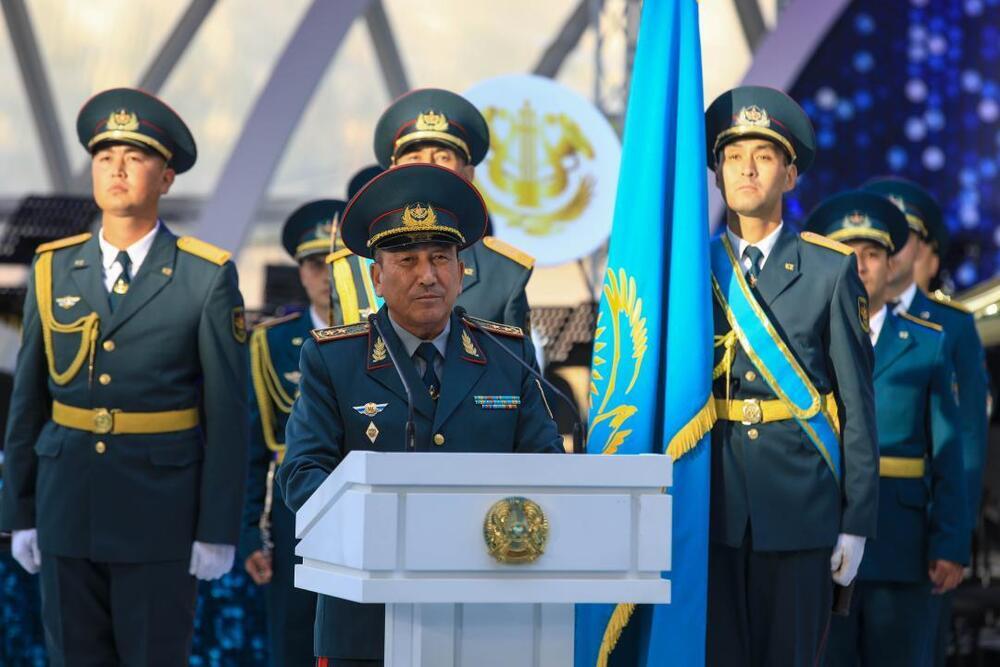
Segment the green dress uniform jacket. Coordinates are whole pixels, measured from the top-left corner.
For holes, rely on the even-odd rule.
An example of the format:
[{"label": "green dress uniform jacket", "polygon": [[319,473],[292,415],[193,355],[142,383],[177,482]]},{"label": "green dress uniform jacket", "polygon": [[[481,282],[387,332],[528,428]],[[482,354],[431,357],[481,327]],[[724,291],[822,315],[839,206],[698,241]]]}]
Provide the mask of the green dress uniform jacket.
[{"label": "green dress uniform jacket", "polygon": [[298,393],[299,369],[299,353],[304,342],[310,338],[311,320],[308,311],[264,322],[256,327],[250,338],[251,370],[249,471],[242,533],[239,548],[239,559],[241,563],[252,553],[263,548],[262,518],[268,528],[272,560],[272,578],[265,591],[270,648],[270,664],[275,666],[311,663],[313,654],[313,628],[316,604],[316,594],[294,587],[295,542],[294,515],[285,505],[280,489],[271,476],[271,467],[280,465],[284,454],[284,433],[292,403]]},{"label": "green dress uniform jacket", "polygon": [[[907,582],[928,582],[928,561],[938,559],[968,564],[970,542],[965,519],[965,493],[953,370],[947,352],[946,336],[933,328],[907,318],[888,313],[874,350],[875,356],[874,380],[879,444],[882,460],[879,497],[878,538],[868,542],[859,572],[860,580]],[[893,476],[892,462],[885,457],[926,460],[926,471],[923,477],[908,478]]]},{"label": "green dress uniform jacket", "polygon": [[[508,350],[530,364],[534,348],[517,328],[483,322],[473,326],[453,315],[440,380],[440,395],[433,401],[390,322],[385,306],[376,314],[385,340],[366,322],[312,332],[314,337],[302,346],[300,396],[294,404],[286,431],[287,453],[277,475],[286,503],[297,512],[347,454],[354,450],[403,451],[407,410],[406,392],[385,348],[391,347],[414,394],[416,452],[562,452],[562,442],[536,380],[475,327],[488,328]],[[384,639],[384,606],[364,605],[320,595],[316,621],[316,655],[337,659],[382,659]],[[513,409],[489,409],[495,406],[476,397],[504,398]]]},{"label": "green dress uniform jacket", "polygon": [[987,404],[989,392],[984,350],[975,327],[973,315],[957,305],[935,300],[918,289],[907,311],[912,315],[943,326],[946,335],[946,353],[955,372],[958,390],[958,407],[960,415],[960,438],[966,482],[966,517],[969,522],[969,531],[974,530],[978,515],[982,489],[988,432]]},{"label": "green dress uniform jacket", "polygon": [[[234,265],[223,250],[190,238],[177,239],[162,223],[148,254],[113,315],[102,276],[102,261],[98,238],[89,234],[41,246],[35,263],[51,262],[51,288],[41,291],[45,303],[39,304],[35,272],[30,280],[24,311],[23,336],[9,416],[0,529],[11,531],[37,527],[40,549],[45,554],[103,562],[145,562],[190,559],[192,542],[237,544],[246,472],[247,430],[247,367],[243,306]],[[164,431],[150,434],[100,433],[55,423],[54,401],[91,416],[100,408],[110,411],[99,419],[83,419],[79,426],[117,427],[132,413],[163,413],[155,419],[139,416],[139,423]],[[51,337],[54,367],[50,373],[45,338]],[[53,321],[51,335],[43,333],[42,320]],[[65,332],[80,318],[90,318],[75,331]]]},{"label": "green dress uniform jacket", "polygon": [[457,305],[464,307],[469,314],[475,317],[527,329],[529,310],[525,289],[533,270],[533,258],[494,237],[486,237],[481,241],[459,252],[459,256],[465,265],[462,291],[457,300]]},{"label": "green dress uniform jacket", "polygon": [[[872,538],[876,533],[878,486],[877,441],[872,382],[873,355],[867,329],[867,303],[854,256],[847,247],[810,234],[798,235],[785,225],[760,273],[756,289],[759,302],[789,349],[821,395],[835,394],[841,430],[842,477],[840,484],[797,422],[791,419],[755,424],[720,420],[712,430],[711,541],[735,548],[741,545],[749,529],[754,551],[806,550],[833,547],[840,532]],[[716,400],[777,399],[738,342],[731,338],[732,346],[717,345],[715,361],[717,369],[725,367],[727,348],[732,360],[730,369],[718,375],[712,390]],[[715,340],[724,340],[731,331],[726,314],[716,298],[714,306]]]}]

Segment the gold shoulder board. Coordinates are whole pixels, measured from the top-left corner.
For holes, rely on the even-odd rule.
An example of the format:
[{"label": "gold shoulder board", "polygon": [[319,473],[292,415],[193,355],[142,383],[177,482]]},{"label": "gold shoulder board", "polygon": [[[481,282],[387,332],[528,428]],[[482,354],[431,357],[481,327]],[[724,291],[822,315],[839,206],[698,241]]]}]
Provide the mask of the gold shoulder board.
[{"label": "gold shoulder board", "polygon": [[527,268],[533,268],[536,259],[530,255],[495,237],[491,236],[485,236],[482,240],[483,244],[491,250]]},{"label": "gold shoulder board", "polygon": [[220,266],[224,264],[229,260],[231,253],[211,244],[191,236],[184,236],[177,239],[177,247],[181,250],[196,256]]},{"label": "gold shoulder board", "polygon": [[952,299],[951,296],[946,294],[940,290],[938,290],[933,293],[928,295],[931,299],[937,303],[954,309],[964,313],[971,314],[971,311],[959,302]]},{"label": "gold shoulder board", "polygon": [[259,330],[266,329],[279,324],[297,319],[302,315],[301,311],[299,312],[294,312],[284,316],[271,318],[260,322],[254,327],[254,331]]},{"label": "gold shoulder board", "polygon": [[317,343],[325,343],[330,341],[359,336],[368,334],[369,329],[369,325],[367,321],[364,322],[344,325],[322,329],[314,329],[309,332]]},{"label": "gold shoulder board", "polygon": [[34,253],[38,254],[49,251],[55,250],[80,244],[85,242],[91,238],[92,234],[88,232],[40,244],[36,249]]},{"label": "gold shoulder board", "polygon": [[943,331],[943,327],[939,324],[914,316],[907,312],[903,311],[898,314],[904,318],[919,325],[939,332]]},{"label": "gold shoulder board", "polygon": [[465,315],[463,319],[471,326],[485,330],[495,334],[518,338],[524,338],[524,331],[518,327],[473,317],[469,315]]},{"label": "gold shoulder board", "polygon": [[847,245],[824,236],[811,232],[801,232],[800,238],[804,241],[830,249],[845,255],[849,255],[853,253],[853,249]]}]

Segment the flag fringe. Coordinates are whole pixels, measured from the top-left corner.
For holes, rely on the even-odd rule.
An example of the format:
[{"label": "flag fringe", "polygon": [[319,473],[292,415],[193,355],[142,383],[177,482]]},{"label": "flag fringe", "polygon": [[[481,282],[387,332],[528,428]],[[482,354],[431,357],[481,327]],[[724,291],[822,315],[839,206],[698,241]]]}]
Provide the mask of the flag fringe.
[{"label": "flag fringe", "polygon": [[667,455],[676,461],[695,448],[700,441],[712,428],[717,420],[714,397],[710,394],[706,403],[692,419],[679,431],[671,439],[666,450]]},{"label": "flag fringe", "polygon": [[618,603],[615,608],[609,620],[604,632],[595,667],[607,667],[609,658],[619,640],[635,609],[635,603]]}]

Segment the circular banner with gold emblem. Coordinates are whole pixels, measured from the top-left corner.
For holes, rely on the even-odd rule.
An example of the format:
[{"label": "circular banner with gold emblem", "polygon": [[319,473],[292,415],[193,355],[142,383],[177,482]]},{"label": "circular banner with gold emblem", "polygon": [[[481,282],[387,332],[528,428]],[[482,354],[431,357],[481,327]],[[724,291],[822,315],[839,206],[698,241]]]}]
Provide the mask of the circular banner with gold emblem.
[{"label": "circular banner with gold emblem", "polygon": [[621,150],[620,141],[612,126],[594,105],[575,92],[547,78],[529,75],[509,75],[482,81],[463,94],[483,112],[490,129],[490,149],[484,161],[476,167],[475,182],[487,204],[496,236],[533,255],[539,265],[557,265],[588,256],[608,239],[612,223]]}]

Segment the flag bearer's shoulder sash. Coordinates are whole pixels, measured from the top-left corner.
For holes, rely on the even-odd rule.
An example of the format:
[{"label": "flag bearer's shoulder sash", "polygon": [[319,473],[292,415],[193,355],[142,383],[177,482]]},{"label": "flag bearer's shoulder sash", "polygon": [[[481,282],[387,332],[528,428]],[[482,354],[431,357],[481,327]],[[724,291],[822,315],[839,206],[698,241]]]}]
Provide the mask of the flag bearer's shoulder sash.
[{"label": "flag bearer's shoulder sash", "polygon": [[824,408],[825,401],[774,326],[752,292],[727,237],[723,235],[710,245],[713,293],[725,312],[729,323],[741,346],[771,389],[784,404],[808,436],[833,473],[839,484],[840,466],[839,425]]}]

